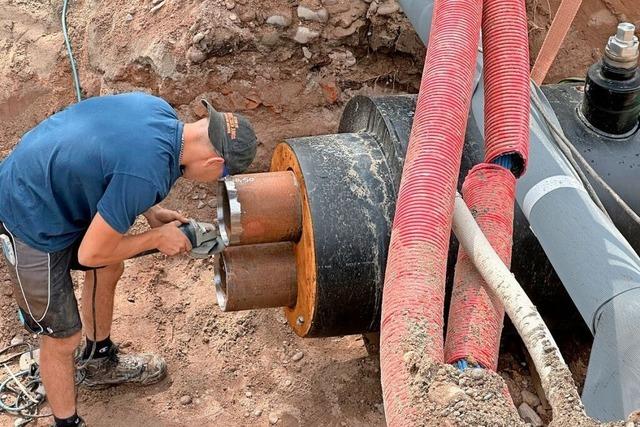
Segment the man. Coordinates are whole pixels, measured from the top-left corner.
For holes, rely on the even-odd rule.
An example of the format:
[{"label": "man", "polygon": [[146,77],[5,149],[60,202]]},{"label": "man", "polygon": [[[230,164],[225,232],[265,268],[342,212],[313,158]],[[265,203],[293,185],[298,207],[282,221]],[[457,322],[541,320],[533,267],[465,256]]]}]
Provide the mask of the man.
[{"label": "man", "polygon": [[[188,220],[180,214],[158,206],[179,177],[204,183],[216,181],[227,172],[233,174],[243,172],[255,158],[256,138],[250,123],[241,115],[217,112],[204,100],[210,116],[194,123],[182,123],[167,102],[141,92],[88,99],[71,106],[47,119],[26,134],[14,150],[0,165],[0,233],[5,261],[11,274],[20,316],[26,328],[40,336],[40,369],[48,400],[55,416],[56,427],[85,425],[76,410],[74,353],[80,342],[83,325],[87,339],[79,363],[83,368],[86,386],[126,383],[151,384],[164,378],[167,366],[161,356],[150,354],[120,354],[110,339],[115,287],[124,270],[123,260],[153,248],[171,257],[189,251],[191,243],[177,227]],[[86,270],[82,292],[82,315],[78,309],[69,270],[75,269]],[[139,214],[143,213],[152,229],[132,236],[126,233]]]}]

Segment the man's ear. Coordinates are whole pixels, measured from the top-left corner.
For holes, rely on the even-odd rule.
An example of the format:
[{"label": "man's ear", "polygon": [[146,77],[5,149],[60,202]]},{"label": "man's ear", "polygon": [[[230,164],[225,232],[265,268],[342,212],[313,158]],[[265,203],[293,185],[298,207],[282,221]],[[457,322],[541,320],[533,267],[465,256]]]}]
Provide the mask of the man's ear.
[{"label": "man's ear", "polygon": [[215,156],[210,158],[205,161],[205,166],[208,167],[215,166],[213,165],[224,163],[224,159],[220,157]]}]

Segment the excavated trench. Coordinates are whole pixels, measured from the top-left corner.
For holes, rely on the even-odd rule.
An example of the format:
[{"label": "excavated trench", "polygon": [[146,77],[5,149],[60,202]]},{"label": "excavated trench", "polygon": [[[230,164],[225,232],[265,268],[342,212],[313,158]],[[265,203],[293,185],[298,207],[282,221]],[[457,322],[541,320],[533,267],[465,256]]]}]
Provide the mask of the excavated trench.
[{"label": "excavated trench", "polygon": [[[165,97],[186,121],[201,117],[200,96],[208,96],[217,108],[244,112],[255,122],[261,143],[254,171],[267,171],[273,150],[277,142],[296,136],[334,134],[346,102],[358,94],[416,93],[424,52],[405,17],[389,2],[322,2],[329,14],[328,22],[299,20],[296,7],[285,1],[239,1],[168,2],[156,12],[150,12],[150,4],[117,0],[109,3],[73,2],[68,19],[85,97],[130,90],[143,90]],[[358,425],[384,425],[380,409],[379,368],[375,359],[367,358],[359,336],[307,341],[293,337],[280,311],[219,313],[213,289],[214,263],[154,258],[128,264],[116,305],[115,333],[120,341],[137,350],[158,350],[167,356],[172,377],[166,384],[142,393],[125,390],[81,393],[80,408],[96,426],[116,424],[124,419],[133,424],[174,425],[176,418],[197,425],[249,425],[266,423],[272,415],[283,425],[335,424]],[[59,28],[59,8],[42,1],[24,3],[7,0],[0,10],[0,113],[4,128],[0,136],[0,159],[6,155],[25,131],[50,114],[73,102],[71,79]],[[436,371],[409,357],[418,369],[417,385],[454,375],[462,390],[479,390],[470,400],[484,400],[481,383],[495,389],[504,379],[517,406],[526,401],[547,422],[551,415],[544,399],[530,397],[541,394],[514,331],[507,326],[503,339],[497,376],[478,378]],[[640,20],[639,11],[627,1],[586,1],[549,80],[582,74],[616,19]],[[553,303],[542,307],[579,385],[584,378],[591,340],[576,311],[556,309],[567,305],[567,295],[558,295]],[[198,218],[215,216],[215,189],[180,182],[166,204]],[[0,266],[0,342],[7,345],[14,336],[24,337],[15,315],[5,265]],[[533,55],[540,45],[551,14],[559,2],[527,2]],[[446,399],[459,391],[432,388],[430,398],[456,418],[465,405]],[[297,24],[320,34],[303,45],[295,41]],[[468,411],[468,423],[489,416],[491,411]],[[532,281],[550,281],[552,271],[533,272]],[[513,415],[496,413],[496,425],[508,425]],[[271,16],[282,16],[285,27],[266,23]],[[315,10],[323,5],[311,0],[301,4]],[[187,395],[193,403],[183,405],[176,403]]]}]

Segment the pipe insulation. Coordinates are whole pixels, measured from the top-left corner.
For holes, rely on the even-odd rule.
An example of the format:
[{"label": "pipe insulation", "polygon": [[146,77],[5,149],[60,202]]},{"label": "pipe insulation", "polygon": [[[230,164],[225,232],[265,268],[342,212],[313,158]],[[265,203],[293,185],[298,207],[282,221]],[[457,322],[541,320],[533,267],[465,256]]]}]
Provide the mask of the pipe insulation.
[{"label": "pipe insulation", "polygon": [[[486,285],[466,252],[460,248],[456,265],[445,345],[445,362],[452,363],[465,359],[470,362],[495,371],[497,368],[501,333],[503,324],[504,310],[499,300],[486,290]],[[505,265],[509,266],[511,258],[516,179],[510,171],[500,166],[485,163],[474,167],[469,173],[462,188],[464,199],[471,210],[479,226]]]},{"label": "pipe insulation", "polygon": [[426,358],[438,362],[443,362],[443,310],[447,260],[453,207],[474,79],[482,10],[482,0],[436,0],[430,39],[414,120],[397,200],[384,284],[381,323],[381,378],[387,424],[391,426],[416,425],[420,423],[410,393],[410,373],[402,357],[409,351],[423,353]]}]

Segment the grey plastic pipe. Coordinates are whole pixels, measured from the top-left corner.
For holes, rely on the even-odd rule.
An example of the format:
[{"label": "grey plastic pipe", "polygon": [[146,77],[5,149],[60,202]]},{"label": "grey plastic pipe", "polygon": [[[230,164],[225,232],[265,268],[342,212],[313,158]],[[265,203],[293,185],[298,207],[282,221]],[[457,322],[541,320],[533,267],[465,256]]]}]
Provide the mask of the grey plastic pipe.
[{"label": "grey plastic pipe", "polygon": [[[530,158],[528,172],[518,181],[517,200],[546,254],[582,316],[594,335],[594,341],[582,397],[588,414],[602,421],[625,419],[629,413],[640,408],[640,337],[637,332],[640,321],[640,259],[623,236],[595,205],[577,179],[569,163],[552,141],[551,134],[539,112],[532,106]],[[434,0],[398,0],[421,38],[427,45]],[[471,114],[481,133],[484,127],[484,90],[480,77],[473,97]],[[556,117],[541,91],[539,95],[545,104],[548,115]],[[478,69],[482,70],[482,58],[479,54]]]}]

